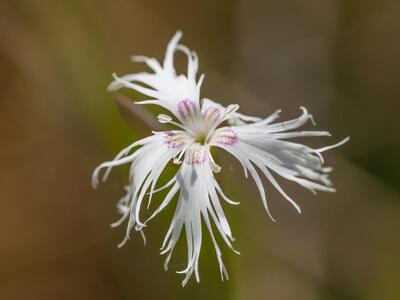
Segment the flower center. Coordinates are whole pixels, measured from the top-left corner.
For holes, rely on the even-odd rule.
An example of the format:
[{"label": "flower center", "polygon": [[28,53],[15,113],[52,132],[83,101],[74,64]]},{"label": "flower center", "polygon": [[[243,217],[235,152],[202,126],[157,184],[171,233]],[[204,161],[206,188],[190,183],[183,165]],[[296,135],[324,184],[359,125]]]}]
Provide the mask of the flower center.
[{"label": "flower center", "polygon": [[188,132],[194,139],[196,143],[203,145],[207,143],[218,125],[219,125],[221,117],[220,109],[210,107],[204,110],[201,109],[198,104],[190,100],[184,99],[179,102],[178,107],[178,112],[181,119],[182,124],[186,128]]},{"label": "flower center", "polygon": [[195,138],[195,142],[200,144],[203,145],[207,143],[207,135],[204,133],[199,133]]},{"label": "flower center", "polygon": [[[171,124],[184,130],[193,140],[196,144],[203,145],[209,144],[215,133],[219,125],[230,118],[232,114],[236,112],[239,106],[235,104],[225,108],[211,107],[200,107],[198,103],[185,99],[179,102],[177,109],[177,116],[180,122],[173,121],[171,117],[167,115],[161,114],[157,117],[159,122]],[[219,132],[221,142],[229,145],[236,143],[237,139],[236,133],[229,129],[227,131]],[[169,147],[174,148],[182,146],[180,138],[172,134],[166,138],[166,143]]]}]

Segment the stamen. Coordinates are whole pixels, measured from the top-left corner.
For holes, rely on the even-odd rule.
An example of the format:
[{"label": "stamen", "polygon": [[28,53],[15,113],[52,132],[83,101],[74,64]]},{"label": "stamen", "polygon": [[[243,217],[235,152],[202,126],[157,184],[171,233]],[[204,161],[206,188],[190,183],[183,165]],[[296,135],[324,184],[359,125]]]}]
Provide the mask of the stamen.
[{"label": "stamen", "polygon": [[163,124],[167,124],[168,123],[173,125],[184,130],[185,131],[189,132],[189,133],[193,134],[193,131],[190,129],[174,121],[171,120],[173,119],[169,116],[164,114],[159,114],[157,117],[158,121]]},{"label": "stamen", "polygon": [[229,115],[236,112],[239,108],[240,106],[237,104],[232,104],[230,105],[226,108],[224,113],[225,115]]},{"label": "stamen", "polygon": [[159,122],[164,124],[169,123],[173,120],[172,119],[170,116],[163,114],[159,114],[157,117],[157,118]]},{"label": "stamen", "polygon": [[210,162],[210,164],[211,168],[214,173],[218,173],[220,172],[222,168],[217,164],[214,162]]},{"label": "stamen", "polygon": [[214,173],[218,173],[220,172],[222,168],[217,164],[215,162],[211,154],[209,154],[210,161],[210,165],[212,170]]},{"label": "stamen", "polygon": [[185,152],[188,147],[185,147],[185,148],[181,150],[178,154],[178,156],[173,158],[173,163],[179,165],[182,163],[182,158],[185,153]]}]

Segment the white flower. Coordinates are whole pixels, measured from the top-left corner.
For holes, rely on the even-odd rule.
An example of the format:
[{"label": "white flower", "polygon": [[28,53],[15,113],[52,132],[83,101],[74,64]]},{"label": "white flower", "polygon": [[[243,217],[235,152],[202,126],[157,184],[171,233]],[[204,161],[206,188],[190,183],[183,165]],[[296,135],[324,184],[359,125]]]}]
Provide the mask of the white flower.
[{"label": "white flower", "polygon": [[[109,91],[115,91],[123,87],[132,89],[150,98],[136,103],[160,105],[174,116],[158,115],[159,122],[173,125],[177,130],[162,132],[154,132],[153,135],[138,141],[124,149],[111,161],[102,163],[95,169],[92,179],[93,186],[97,186],[101,170],[106,169],[101,179],[105,181],[113,167],[130,163],[129,183],[126,189],[126,195],[117,203],[118,211],[123,217],[112,226],[117,226],[127,219],[126,237],[119,246],[125,243],[132,228],[141,232],[150,220],[164,209],[178,195],[176,210],[161,248],[161,254],[166,254],[165,266],[166,270],[175,246],[184,229],[186,235],[188,255],[187,267],[179,273],[187,274],[181,284],[185,285],[193,273],[199,282],[198,266],[202,240],[202,227],[204,223],[212,239],[220,269],[222,280],[229,277],[221,257],[221,252],[214,235],[212,222],[227,245],[235,252],[231,243],[234,239],[219,199],[231,204],[239,204],[229,199],[223,192],[213,174],[221,170],[212,157],[210,148],[215,147],[224,149],[235,157],[243,167],[246,178],[249,172],[257,186],[264,206],[272,220],[260,175],[260,171],[282,195],[289,202],[300,212],[300,208],[282,189],[274,178],[275,174],[297,183],[313,192],[318,191],[335,192],[327,175],[333,168],[325,167],[322,153],[347,142],[348,138],[334,145],[316,149],[297,143],[286,141],[291,138],[302,137],[331,136],[328,131],[293,131],[308,122],[313,117],[301,106],[302,115],[295,119],[274,124],[281,111],[276,112],[264,119],[246,116],[237,112],[239,105],[230,105],[226,108],[208,99],[200,99],[200,89],[204,75],[197,80],[198,60],[196,53],[178,43],[182,35],[178,31],[168,45],[162,66],[156,59],[136,55],[132,60],[143,62],[153,71],[126,75],[121,77],[113,76],[115,80],[109,86]],[[141,220],[142,203],[147,199],[149,206],[153,193],[169,188],[166,198],[146,221]],[[172,161],[180,166],[178,172],[169,182],[160,188],[156,188],[157,182],[165,167]],[[177,74],[174,65],[174,52],[183,52],[188,58],[187,74]]]}]

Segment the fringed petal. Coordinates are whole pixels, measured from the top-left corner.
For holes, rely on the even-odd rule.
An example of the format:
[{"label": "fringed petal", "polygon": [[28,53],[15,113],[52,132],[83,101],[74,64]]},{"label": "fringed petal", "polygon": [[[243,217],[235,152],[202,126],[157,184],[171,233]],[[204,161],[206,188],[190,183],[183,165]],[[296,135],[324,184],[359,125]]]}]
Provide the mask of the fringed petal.
[{"label": "fringed petal", "polygon": [[225,150],[237,158],[244,168],[245,172],[249,171],[255,181],[266,209],[272,220],[274,220],[270,214],[264,193],[264,189],[260,179],[259,175],[254,166],[263,174],[280,193],[284,198],[294,206],[299,213],[301,212],[299,205],[290,197],[283,190],[275,179],[271,171],[286,179],[290,180],[309,190],[314,193],[317,191],[335,192],[328,174],[333,169],[324,165],[323,152],[342,145],[348,141],[348,138],[336,144],[318,149],[314,149],[302,144],[286,141],[291,138],[304,137],[330,136],[330,133],[326,131],[285,131],[296,129],[310,120],[314,123],[312,117],[305,108],[301,107],[302,115],[295,119],[277,123],[272,123],[278,116],[280,112],[279,110],[269,117],[259,122],[237,126],[219,128],[215,133],[211,144]]},{"label": "fringed petal", "polygon": [[159,207],[150,218],[151,219],[167,206],[179,188],[179,196],[177,206],[171,223],[164,240],[161,250],[161,254],[166,254],[165,264],[165,268],[168,269],[168,265],[175,246],[180,236],[183,228],[185,230],[188,254],[187,264],[184,270],[177,272],[185,275],[182,285],[185,285],[194,273],[197,282],[201,281],[200,280],[198,267],[202,241],[202,223],[205,223],[212,240],[220,269],[222,279],[228,279],[228,274],[221,258],[222,254],[214,235],[211,224],[212,219],[225,243],[236,253],[238,253],[232,246],[231,242],[233,239],[230,227],[224,213],[217,192],[221,190],[216,184],[211,167],[209,163],[205,163],[193,165],[185,162],[182,165],[176,176],[176,181],[164,200]]},{"label": "fringed petal", "polygon": [[[186,99],[199,105],[200,87],[204,76],[200,77],[199,81],[195,81],[198,69],[198,58],[196,54],[185,46],[178,43],[182,36],[182,32],[178,31],[168,44],[162,67],[155,58],[149,58],[142,56],[133,56],[132,61],[145,62],[154,73],[148,73],[144,72],[140,73],[130,74],[122,76],[113,75],[114,80],[108,87],[108,92],[116,91],[122,88],[127,88],[132,89],[152,99],[149,101],[142,101],[141,104],[153,104],[162,106],[170,111],[179,118],[178,105],[181,101]],[[177,50],[184,53],[188,58],[187,74],[177,74],[174,65],[174,55]]]}]

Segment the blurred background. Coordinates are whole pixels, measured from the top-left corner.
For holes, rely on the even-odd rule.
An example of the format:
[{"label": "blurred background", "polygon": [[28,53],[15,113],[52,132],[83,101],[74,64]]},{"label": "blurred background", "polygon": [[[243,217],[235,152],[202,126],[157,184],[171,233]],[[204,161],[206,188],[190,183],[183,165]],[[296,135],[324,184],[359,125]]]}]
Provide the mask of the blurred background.
[{"label": "blurred background", "polygon": [[[395,0],[212,0],[190,1],[134,0],[65,0],[61,1],[1,0],[0,5],[0,196],[0,299],[223,299],[322,300],[400,299],[400,126],[398,121],[400,89],[400,2]],[[319,129],[331,130],[333,137],[311,141],[311,145],[326,145],[351,135],[351,143],[326,154],[327,164],[336,167],[332,177],[338,190],[336,194],[313,195],[290,183],[280,182],[304,209],[301,216],[266,182],[266,188],[272,212],[278,223],[273,223],[268,219],[253,183],[244,181],[242,170],[227,157],[220,155],[225,171],[219,178],[227,194],[242,204],[238,207],[224,207],[236,238],[235,246],[243,254],[236,256],[223,246],[223,252],[230,276],[230,281],[221,283],[213,250],[208,239],[204,241],[200,261],[201,285],[192,279],[186,288],[180,287],[181,276],[174,273],[186,263],[184,238],[179,244],[169,272],[164,272],[158,251],[172,213],[170,208],[153,222],[147,231],[148,244],[145,248],[138,234],[122,250],[116,247],[123,237],[125,228],[110,229],[109,224],[117,219],[115,204],[122,195],[128,169],[117,169],[107,183],[94,191],[90,184],[91,171],[102,161],[111,159],[119,149],[150,133],[151,129],[126,98],[105,92],[112,73],[125,74],[143,70],[144,66],[128,62],[131,54],[141,54],[162,58],[168,41],[179,28],[184,32],[183,43],[196,50],[200,58],[200,71],[206,74],[203,95],[225,104],[238,103],[244,113],[265,116],[280,108],[284,110],[283,119],[297,116],[302,104],[313,113]],[[135,97],[127,91],[125,97]]]}]

